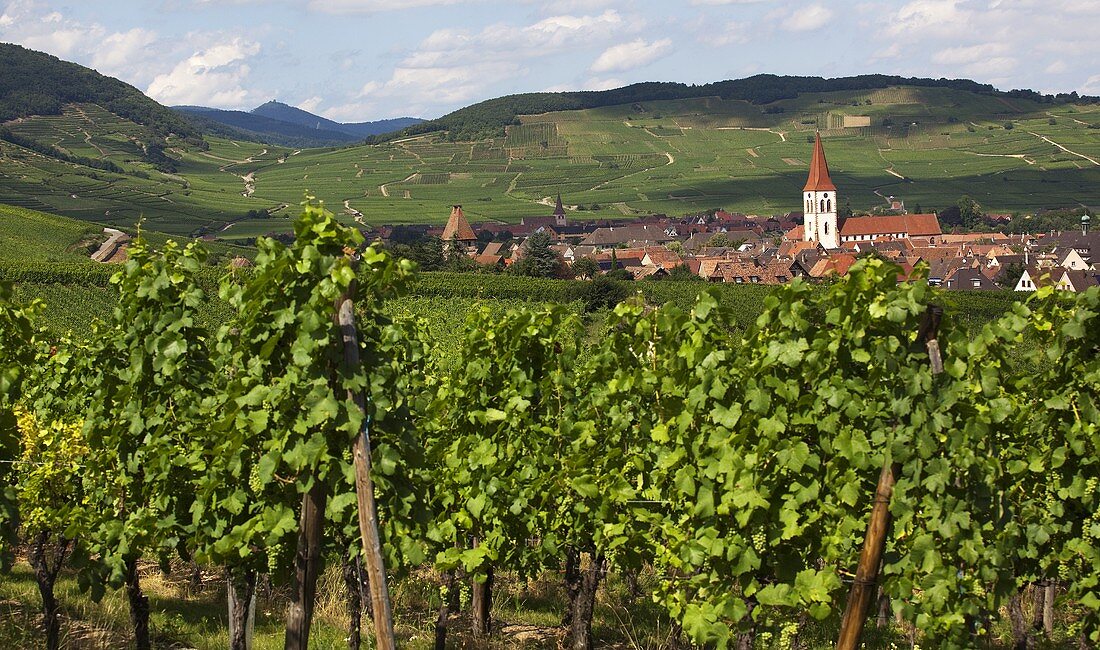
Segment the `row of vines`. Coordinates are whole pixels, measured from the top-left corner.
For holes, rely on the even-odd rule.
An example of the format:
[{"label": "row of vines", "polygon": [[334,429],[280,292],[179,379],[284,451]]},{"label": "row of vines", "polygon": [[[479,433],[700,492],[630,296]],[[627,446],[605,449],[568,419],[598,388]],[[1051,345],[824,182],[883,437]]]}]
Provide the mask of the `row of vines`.
[{"label": "row of vines", "polygon": [[[473,631],[490,635],[493,574],[565,570],[567,644],[588,649],[599,586],[608,571],[652,571],[658,579],[652,593],[691,642],[721,647],[790,646],[808,621],[840,618],[848,598],[871,587],[896,617],[920,631],[921,647],[971,647],[983,644],[1001,607],[1016,611],[1024,588],[1055,582],[1082,648],[1100,642],[1100,294],[1095,289],[1068,301],[1044,290],[981,329],[935,322],[937,293],[922,283],[896,284],[897,268],[877,259],[861,260],[846,278],[821,290],[796,282],[763,296],[762,314],[746,330],[712,292],[702,292],[688,310],[672,303],[653,309],[639,296],[617,306],[598,342],[585,341],[581,315],[556,305],[474,310],[451,353],[435,354],[422,322],[384,308],[415,282],[411,267],[370,246],[319,207],[307,204],[291,247],[263,239],[253,272],[225,277],[218,291],[233,313],[224,326],[208,330],[195,315],[206,300],[202,249],[166,244],[160,251],[136,241],[124,269],[111,280],[121,295],[113,316],[86,344],[52,339],[35,329],[35,305],[14,304],[10,288],[0,286],[0,514],[10,550],[18,531],[39,581],[52,648],[58,645],[52,585],[63,563],[74,567],[93,596],[118,587],[128,594],[138,648],[149,647],[148,608],[136,564],[181,559],[224,568],[230,587],[232,647],[246,648],[249,611],[259,576],[290,582],[287,648],[307,647],[317,571],[325,558],[336,558],[357,577],[367,568],[378,647],[394,647],[386,580],[427,565],[437,569],[449,597],[471,580]],[[436,645],[442,647],[454,598],[443,598]],[[1028,626],[1013,626],[1019,644],[1028,645]]]}]

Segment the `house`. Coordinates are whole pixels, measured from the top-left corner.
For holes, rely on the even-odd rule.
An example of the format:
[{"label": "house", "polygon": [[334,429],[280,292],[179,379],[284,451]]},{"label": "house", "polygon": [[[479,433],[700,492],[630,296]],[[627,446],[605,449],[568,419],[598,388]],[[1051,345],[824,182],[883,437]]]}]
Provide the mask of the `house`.
[{"label": "house", "polygon": [[947,288],[952,288],[949,284],[951,278],[955,276],[962,270],[972,270],[976,273],[981,274],[980,269],[974,267],[973,263],[966,258],[950,258],[948,259],[936,259],[928,262],[929,266],[929,271],[927,281],[930,286],[947,286]]},{"label": "house", "polygon": [[1074,248],[1063,248],[1058,258],[1057,266],[1070,270],[1081,271],[1090,269],[1091,265],[1087,262],[1078,250]]},{"label": "house", "polygon": [[598,228],[583,239],[580,244],[584,246],[611,247],[632,242],[651,244],[662,244],[676,239],[666,234],[665,229],[659,226],[641,225],[628,225],[626,226],[612,226]]},{"label": "house", "polygon": [[1066,269],[1056,284],[1058,290],[1074,292],[1081,292],[1096,286],[1100,286],[1100,276],[1094,272],[1082,270],[1074,270]]},{"label": "house", "polygon": [[821,279],[831,275],[846,275],[851,266],[855,264],[857,258],[853,255],[849,253],[839,253],[820,258],[813,266],[810,270],[809,276],[816,279]]},{"label": "house", "polygon": [[1016,284],[1014,290],[1020,292],[1031,292],[1036,290],[1053,282],[1052,277],[1056,275],[1061,276],[1049,269],[1042,269],[1036,266],[1028,266],[1024,270],[1020,278]]},{"label": "house", "polygon": [[994,290],[999,289],[998,285],[991,279],[983,274],[979,269],[971,268],[958,268],[946,280],[944,286],[949,290],[969,291],[980,290]]},{"label": "house", "polygon": [[1094,264],[1100,261],[1100,231],[1089,231],[1085,232],[1071,232],[1061,233],[1044,239],[1044,243],[1053,243],[1059,250],[1063,248],[1071,248],[1076,250],[1087,263]]},{"label": "house", "polygon": [[678,266],[682,265],[683,261],[679,255],[665,247],[661,246],[643,248],[644,254],[641,263],[643,266],[659,268],[668,271]]}]

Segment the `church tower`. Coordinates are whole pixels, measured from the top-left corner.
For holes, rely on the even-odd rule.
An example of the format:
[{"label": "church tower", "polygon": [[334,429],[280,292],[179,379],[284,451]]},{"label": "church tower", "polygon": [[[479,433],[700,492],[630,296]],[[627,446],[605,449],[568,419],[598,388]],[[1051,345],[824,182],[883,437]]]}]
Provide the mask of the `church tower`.
[{"label": "church tower", "polygon": [[816,136],[808,179],[803,191],[804,215],[804,241],[818,242],[827,249],[839,249],[840,241],[836,187],[831,180],[819,132]]},{"label": "church tower", "polygon": [[560,192],[558,192],[555,208],[553,215],[555,218],[555,225],[560,226],[567,226],[567,219]]}]

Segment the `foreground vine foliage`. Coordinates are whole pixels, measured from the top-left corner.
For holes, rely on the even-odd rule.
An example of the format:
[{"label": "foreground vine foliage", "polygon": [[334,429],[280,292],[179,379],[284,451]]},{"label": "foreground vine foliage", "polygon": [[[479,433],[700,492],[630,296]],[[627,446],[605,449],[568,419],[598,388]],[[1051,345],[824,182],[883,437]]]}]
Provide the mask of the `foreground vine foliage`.
[{"label": "foreground vine foliage", "polygon": [[[944,372],[935,374],[918,330],[939,295],[921,281],[897,284],[898,268],[877,258],[860,261],[845,278],[818,290],[798,280],[764,297],[762,314],[744,329],[717,294],[704,291],[690,307],[673,302],[654,308],[638,295],[615,307],[600,338],[586,341],[583,319],[557,305],[473,310],[459,343],[441,350],[420,319],[386,317],[385,303],[403,295],[414,278],[412,267],[371,246],[319,205],[306,202],[292,246],[262,239],[254,269],[225,277],[219,290],[234,316],[214,332],[200,325],[202,250],[197,246],[153,248],[138,239],[118,276],[119,306],[87,346],[47,339],[33,328],[34,306],[18,306],[0,285],[0,435],[3,524],[24,538],[70,543],[84,585],[96,593],[126,585],[139,646],[147,642],[147,607],[136,569],[138,560],[191,559],[223,568],[230,579],[232,646],[242,648],[250,598],[261,575],[290,585],[287,647],[308,643],[313,585],[322,563],[340,558],[354,602],[360,539],[352,446],[367,430],[386,569],[392,577],[428,564],[446,577],[436,643],[445,639],[448,608],[460,578],[474,581],[474,630],[489,635],[493,573],[565,569],[567,646],[589,649],[597,589],[607,572],[652,568],[658,578],[649,596],[667,611],[690,641],[717,647],[790,646],[813,619],[837,619],[852,581],[882,467],[898,467],[879,588],[883,605],[920,631],[921,647],[973,648],[993,634],[991,619],[1032,584],[1058,582],[1073,633],[1083,646],[1100,641],[1100,289],[1067,298],[1045,289],[983,328],[941,326]],[[360,366],[346,367],[337,301],[355,295]],[[349,637],[357,639],[361,601],[349,604]]]}]

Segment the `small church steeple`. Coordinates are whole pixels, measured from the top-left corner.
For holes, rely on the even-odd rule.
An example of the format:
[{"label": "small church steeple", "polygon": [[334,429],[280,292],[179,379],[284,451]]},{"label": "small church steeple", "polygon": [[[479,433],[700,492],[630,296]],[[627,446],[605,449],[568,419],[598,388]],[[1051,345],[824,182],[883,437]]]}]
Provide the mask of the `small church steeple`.
[{"label": "small church steeple", "polygon": [[553,215],[555,218],[556,225],[561,226],[567,225],[566,220],[566,216],[560,192],[559,192],[557,196],[555,208]]},{"label": "small church steeple", "polygon": [[803,191],[804,213],[804,240],[818,242],[827,249],[839,248],[840,240],[838,220],[838,212],[836,188],[831,179],[820,135],[816,133],[808,178]]}]

